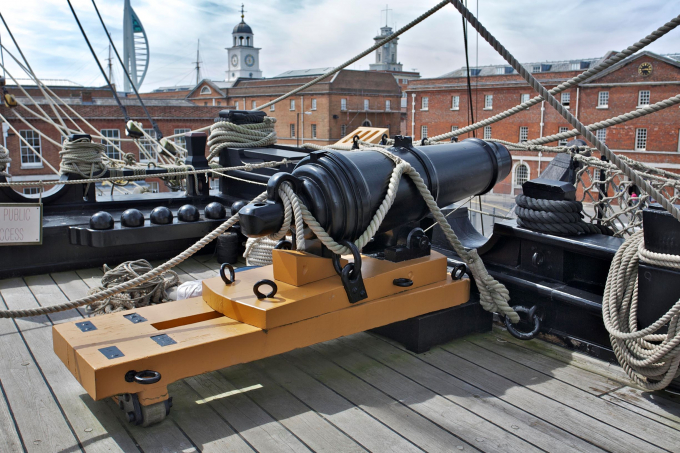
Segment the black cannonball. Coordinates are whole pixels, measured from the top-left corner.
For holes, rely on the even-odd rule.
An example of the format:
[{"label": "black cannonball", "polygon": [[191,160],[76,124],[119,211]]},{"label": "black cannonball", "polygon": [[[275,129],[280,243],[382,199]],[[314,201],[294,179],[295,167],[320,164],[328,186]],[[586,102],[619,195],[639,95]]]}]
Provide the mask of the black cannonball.
[{"label": "black cannonball", "polygon": [[179,208],[177,216],[180,221],[187,222],[194,222],[199,220],[200,216],[199,210],[193,205],[188,204]]},{"label": "black cannonball", "polygon": [[145,221],[143,213],[137,209],[127,209],[121,216],[121,225],[125,227],[139,227],[143,226]]},{"label": "black cannonball", "polygon": [[243,207],[247,205],[247,202],[243,201],[236,201],[238,202],[234,202],[231,207],[231,214],[232,216],[238,213]]},{"label": "black cannonball", "polygon": [[206,206],[204,210],[204,214],[206,218],[211,219],[222,219],[226,217],[226,208],[221,203],[217,202],[212,202]]},{"label": "black cannonball", "polygon": [[111,214],[104,211],[100,211],[91,216],[89,223],[91,229],[97,230],[101,230],[112,229],[114,226],[114,220]]},{"label": "black cannonball", "polygon": [[173,215],[171,211],[167,207],[161,206],[153,209],[150,214],[150,219],[151,223],[160,225],[171,224],[173,221]]}]

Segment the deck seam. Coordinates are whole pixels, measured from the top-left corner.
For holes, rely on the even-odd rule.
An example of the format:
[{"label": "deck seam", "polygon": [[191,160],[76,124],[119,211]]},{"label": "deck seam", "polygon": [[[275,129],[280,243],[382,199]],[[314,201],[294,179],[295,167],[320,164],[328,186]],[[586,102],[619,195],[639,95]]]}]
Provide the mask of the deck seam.
[{"label": "deck seam", "polygon": [[[528,368],[534,371],[550,378],[554,379],[567,385],[578,391],[594,396],[599,399],[601,395],[605,395],[613,391],[619,390],[628,386],[624,385],[615,389],[605,392],[600,395],[594,395],[587,392],[575,386],[568,382],[555,377],[510,358],[501,355],[492,350],[479,345],[473,342],[469,342],[472,344],[491,353]],[[653,422],[661,426],[667,426],[653,419],[645,417],[648,421]],[[631,410],[626,407],[617,405],[628,412],[638,415],[641,415]],[[614,426],[609,423],[591,416],[591,418],[594,418],[610,426]],[[585,414],[586,413],[572,406],[569,406],[579,411],[580,412]],[[669,451],[664,448],[650,442],[654,445],[664,450]],[[629,433],[635,437],[639,437],[633,434]],[[457,357],[461,357],[459,355],[455,354]],[[485,369],[487,369],[479,365],[477,365]],[[548,397],[549,398],[557,401],[552,398]],[[607,401],[603,399],[602,401]],[[450,353],[452,352],[446,351]]]},{"label": "deck seam", "polygon": [[[605,421],[594,417],[579,409],[565,404],[549,396],[545,395],[525,386],[518,382],[505,376],[502,377],[509,381],[532,392],[551,400],[558,404],[568,407],[583,414],[588,417],[598,421],[619,431],[625,432],[627,434],[642,441],[650,444],[660,449],[661,450],[670,452],[671,451],[654,443],[629,432],[621,430],[620,428]],[[447,353],[455,356],[462,360],[464,360],[492,373],[497,374],[491,370],[479,364],[474,363],[459,355],[442,348],[441,350]],[[596,447],[604,449],[605,448],[595,445]]]},{"label": "deck seam", "polygon": [[27,453],[27,449],[17,421],[16,419],[8,398],[1,380],[0,381],[0,393],[2,393],[3,398],[7,406],[11,417],[15,427],[15,430],[20,441],[24,452]]},{"label": "deck seam", "polygon": [[196,444],[188,435],[179,425],[174,419],[170,418],[169,420],[171,421],[180,432],[190,443],[195,449],[199,453],[203,451],[196,445]]},{"label": "deck seam", "polygon": [[[247,393],[242,392],[240,393],[258,407],[285,430],[289,433],[310,451],[315,453],[317,452],[313,449],[296,434],[293,432],[279,420],[249,396]],[[220,375],[235,388],[239,388],[232,383],[222,371],[222,369],[215,371]]]},{"label": "deck seam", "polygon": [[373,419],[404,440],[420,450],[424,452],[427,451],[421,447],[379,419],[368,412],[361,407],[356,405],[355,403],[348,399],[338,392],[313,376],[301,369],[298,365],[294,363],[290,363],[291,367],[292,366],[302,373],[306,375],[339,397],[355,408],[361,411],[369,417]]},{"label": "deck seam", "polygon": [[[405,349],[400,348],[388,341],[375,334],[370,333],[368,334],[384,342],[398,350],[409,354],[418,360],[444,373],[462,381],[471,386],[504,402],[518,410],[538,419],[560,430],[570,434],[580,439],[598,449],[606,451],[610,451],[603,447],[598,445],[591,441],[571,431],[566,430],[552,422],[528,411],[504,399],[500,398],[481,388],[474,383],[454,375],[446,370],[424,360],[414,353]],[[481,366],[464,358],[456,356],[476,366]],[[527,389],[539,395],[544,396],[528,388]],[[454,355],[445,349],[441,348],[441,350]],[[486,370],[494,374],[498,374],[490,370]],[[590,419],[594,417],[592,417],[586,414]],[[564,405],[558,401],[557,403]],[[519,386],[527,388],[521,385]]]},{"label": "deck seam", "polygon": [[[518,436],[514,433],[499,425],[493,421],[486,418],[481,415],[474,412],[447,397],[447,396],[440,393],[435,390],[428,387],[424,384],[413,379],[379,360],[373,358],[365,354],[360,350],[355,347],[350,345],[345,345],[358,353],[368,358],[377,362],[417,385],[421,386],[437,395],[442,397],[453,404],[468,412],[477,416],[516,438],[533,446],[542,451],[548,451],[534,444],[530,441]],[[499,399],[494,395],[490,395],[494,398]],[[455,377],[459,379],[461,378]]]}]

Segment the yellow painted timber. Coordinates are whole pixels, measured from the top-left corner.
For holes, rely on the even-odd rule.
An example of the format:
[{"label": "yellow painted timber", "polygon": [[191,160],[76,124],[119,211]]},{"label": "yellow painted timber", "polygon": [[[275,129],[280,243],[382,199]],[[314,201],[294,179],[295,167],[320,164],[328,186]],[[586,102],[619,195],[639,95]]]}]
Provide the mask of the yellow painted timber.
[{"label": "yellow painted timber", "polygon": [[[259,280],[272,278],[272,265],[241,272],[237,274],[235,283],[227,287],[219,277],[203,281],[203,298],[210,307],[232,319],[264,329],[270,329],[317,316],[350,306],[346,293],[339,276],[334,272],[333,276],[298,287],[277,280],[278,292],[273,298],[257,299],[252,289]],[[368,298],[356,303],[361,304],[369,301],[403,292],[405,288],[394,285],[393,280],[399,278],[406,278],[413,281],[412,289],[445,280],[447,270],[446,257],[433,251],[430,256],[396,263],[362,256],[362,274]],[[291,254],[301,260],[306,257]],[[268,292],[269,288],[265,286],[261,291]]]},{"label": "yellow painted timber", "polygon": [[389,131],[387,128],[359,127],[352,132],[346,135],[343,139],[339,140],[336,144],[352,144],[354,136],[358,135],[361,140],[368,143],[378,144],[381,140],[384,133],[389,137]]},{"label": "yellow painted timber", "polygon": [[[336,275],[337,275],[330,258],[324,258],[304,252],[288,250],[272,250],[272,255],[273,275],[275,280],[283,282],[298,287]],[[347,264],[347,260],[340,258],[340,266]]]}]

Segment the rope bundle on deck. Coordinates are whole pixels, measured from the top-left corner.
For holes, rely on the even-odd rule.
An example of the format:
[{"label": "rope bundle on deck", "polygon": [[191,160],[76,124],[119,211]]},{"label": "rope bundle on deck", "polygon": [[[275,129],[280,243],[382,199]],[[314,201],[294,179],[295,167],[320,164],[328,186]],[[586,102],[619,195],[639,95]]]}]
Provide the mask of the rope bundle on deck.
[{"label": "rope bundle on deck", "polygon": [[72,174],[76,174],[86,178],[97,178],[103,176],[109,168],[104,162],[105,150],[105,145],[97,143],[93,143],[90,139],[84,138],[73,141],[65,139],[60,153],[61,158],[60,169],[60,173],[65,175]]},{"label": "rope bundle on deck", "polygon": [[[88,306],[88,311],[94,315],[110,313],[137,308],[168,301],[167,289],[177,285],[179,281],[178,273],[168,270],[150,279],[145,282],[114,295],[97,301]],[[128,261],[112,269],[104,265],[105,274],[101,280],[101,287],[90,289],[89,294],[96,294],[103,290],[111,288],[145,274],[155,268],[147,261],[143,260]]]},{"label": "rope bundle on deck", "polygon": [[610,235],[613,233],[607,227],[584,222],[582,212],[584,207],[580,201],[566,200],[552,200],[533,198],[520,194],[516,198],[517,209],[516,210],[518,226],[539,232],[565,236],[584,234],[603,234]]},{"label": "rope bundle on deck", "polygon": [[9,156],[9,152],[4,146],[0,145],[0,175],[7,176],[9,176],[9,174],[5,172],[6,167],[8,163],[10,163],[12,159]]}]

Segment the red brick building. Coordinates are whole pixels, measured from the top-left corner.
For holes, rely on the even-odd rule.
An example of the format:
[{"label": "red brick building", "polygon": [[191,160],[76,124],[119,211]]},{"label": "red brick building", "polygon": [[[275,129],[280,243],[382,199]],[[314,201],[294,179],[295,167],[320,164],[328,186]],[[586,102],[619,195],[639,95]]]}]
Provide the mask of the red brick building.
[{"label": "red brick building", "polygon": [[[8,170],[14,181],[47,181],[57,179],[57,175],[41,161],[19,137],[15,130],[58,171],[60,160],[60,147],[46,139],[45,136],[61,144],[61,135],[55,127],[21,107],[10,109],[0,104],[0,112],[8,121],[12,128],[2,124],[3,143],[9,151],[12,160]],[[50,89],[101,133],[116,142],[124,153],[132,153],[139,162],[157,162],[154,145],[142,141],[143,153],[132,141],[126,141],[124,116],[108,88],[54,86]],[[220,107],[203,107],[182,99],[145,99],[144,103],[165,137],[210,125],[221,109]],[[155,135],[150,123],[136,99],[128,97],[121,99],[131,119],[141,123],[150,135]],[[26,90],[55,123],[59,122],[38,87],[24,86]],[[15,88],[8,87],[18,100],[36,113],[40,113],[28,98]],[[138,184],[148,186],[154,191],[166,191],[165,186],[156,180]],[[89,127],[63,106],[61,106],[85,132],[92,132]],[[108,145],[106,152],[111,157],[120,158],[118,151]],[[20,120],[16,113],[44,135],[40,135]],[[35,193],[37,189],[27,188],[26,193]],[[67,127],[75,128],[71,122],[65,120]],[[185,139],[181,137],[176,139],[181,145]]]},{"label": "red brick building", "polygon": [[[680,84],[680,55],[660,55],[649,52],[641,52],[622,61],[590,79],[557,95],[558,100],[586,125],[601,121],[677,95]],[[417,139],[439,135],[470,124],[466,69],[462,68],[437,78],[413,80],[405,91],[408,100],[407,133]],[[680,167],[679,139],[680,111],[676,106],[597,132],[597,136],[616,152],[670,171],[678,171]],[[475,122],[491,117],[535,96],[534,92],[510,66],[497,65],[471,68],[472,103]],[[476,131],[477,138],[492,138],[516,142],[535,139],[572,129],[564,119],[546,103],[542,102],[508,118]],[[523,181],[537,177],[553,156],[534,152],[513,152],[513,173],[493,190],[497,193],[517,193]],[[525,64],[538,80],[550,89],[598,64],[605,58]],[[472,137],[471,132],[459,138]]]}]

